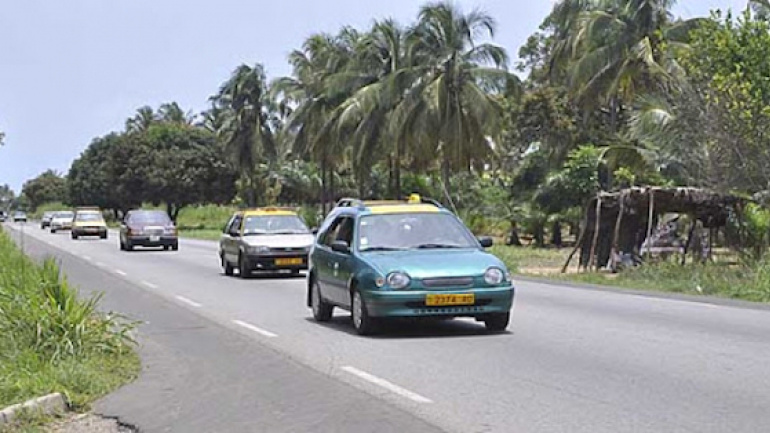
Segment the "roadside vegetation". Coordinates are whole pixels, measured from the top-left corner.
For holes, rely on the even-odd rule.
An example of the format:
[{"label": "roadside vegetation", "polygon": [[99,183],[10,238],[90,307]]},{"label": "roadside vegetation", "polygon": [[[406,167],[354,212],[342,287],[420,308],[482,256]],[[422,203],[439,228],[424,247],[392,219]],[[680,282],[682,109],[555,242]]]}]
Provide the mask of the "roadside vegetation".
[{"label": "roadside vegetation", "polygon": [[77,290],[68,283],[53,260],[48,260],[39,266],[20,252],[10,238],[0,228],[0,336],[0,408],[57,391],[65,395],[76,410],[86,410],[91,402],[135,378],[139,370],[139,360],[133,349],[134,344],[129,335],[132,325],[119,316],[98,311],[99,297],[79,298]]},{"label": "roadside vegetation", "polygon": [[[48,171],[27,183],[15,202],[31,209],[51,201],[101,206],[117,217],[130,208],[147,204],[164,208],[179,226],[181,234],[215,240],[233,208],[276,204],[299,206],[310,226],[341,197],[396,198],[415,192],[438,199],[458,214],[475,233],[495,236],[502,245],[493,250],[520,272],[553,273],[579,236],[586,203],[598,194],[633,187],[688,186],[738,194],[765,210],[770,197],[770,80],[770,9],[766,0],[748,0],[743,10],[714,12],[709,16],[685,19],[672,14],[673,0],[560,0],[522,47],[501,47],[493,42],[498,23],[482,10],[462,10],[452,2],[427,2],[410,23],[378,17],[368,28],[342,27],[337,32],[312,34],[289,54],[291,75],[272,78],[259,62],[237,65],[217,89],[211,89],[208,110],[195,114],[172,102],[127,113],[125,128],[95,138],[64,175]],[[770,227],[759,219],[729,218],[715,247],[730,249],[736,258],[732,263],[680,264],[653,261],[610,277],[600,272],[565,277],[639,287],[661,287],[761,300]],[[757,290],[730,291],[731,282],[745,277]],[[727,232],[739,233],[740,245],[725,241]]]}]

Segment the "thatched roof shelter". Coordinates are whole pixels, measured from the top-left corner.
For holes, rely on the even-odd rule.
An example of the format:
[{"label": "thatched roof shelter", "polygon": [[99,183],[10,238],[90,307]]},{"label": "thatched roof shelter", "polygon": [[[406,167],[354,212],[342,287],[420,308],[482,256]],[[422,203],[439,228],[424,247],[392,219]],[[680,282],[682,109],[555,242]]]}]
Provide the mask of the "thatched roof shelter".
[{"label": "thatched roof shelter", "polygon": [[575,252],[580,249],[580,266],[587,268],[595,266],[598,268],[606,266],[619,252],[639,255],[644,241],[651,236],[652,229],[657,223],[661,215],[672,213],[689,215],[693,222],[685,249],[689,245],[696,225],[711,230],[726,226],[729,218],[735,216],[740,217],[743,207],[750,200],[733,195],[719,193],[703,189],[686,187],[665,188],[661,187],[634,187],[611,193],[601,192],[591,199],[586,206],[581,233],[575,248],[564,266],[564,272]]}]

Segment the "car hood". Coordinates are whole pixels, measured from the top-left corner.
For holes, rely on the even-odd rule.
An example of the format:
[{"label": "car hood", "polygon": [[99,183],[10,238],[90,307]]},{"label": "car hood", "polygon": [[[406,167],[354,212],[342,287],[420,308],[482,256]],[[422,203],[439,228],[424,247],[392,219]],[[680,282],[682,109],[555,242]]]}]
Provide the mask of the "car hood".
[{"label": "car hood", "polygon": [[245,236],[242,238],[245,243],[250,246],[266,246],[272,248],[299,248],[310,247],[314,241],[315,237],[311,234],[291,234],[269,235],[255,235]]},{"label": "car hood", "polygon": [[473,249],[451,250],[443,249],[441,250],[416,250],[362,253],[362,257],[384,275],[394,271],[406,272],[412,278],[420,279],[435,277],[455,277],[480,275],[484,273],[487,268],[494,266],[506,269],[504,264],[495,256],[482,250]]},{"label": "car hood", "polygon": [[71,218],[52,218],[51,220],[52,222],[61,223],[72,223],[73,219]]}]

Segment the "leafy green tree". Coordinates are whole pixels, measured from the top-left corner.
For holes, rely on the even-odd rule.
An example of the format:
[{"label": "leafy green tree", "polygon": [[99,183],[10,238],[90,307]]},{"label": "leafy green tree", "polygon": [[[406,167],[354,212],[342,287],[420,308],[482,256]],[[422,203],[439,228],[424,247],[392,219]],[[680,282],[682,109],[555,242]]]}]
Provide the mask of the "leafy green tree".
[{"label": "leafy green tree", "polygon": [[163,123],[150,126],[144,138],[152,162],[147,169],[146,177],[147,189],[142,196],[144,200],[157,204],[165,204],[170,217],[175,220],[183,207],[193,204],[215,203],[222,204],[231,201],[235,192],[233,187],[236,174],[220,152],[216,145],[215,135],[202,129],[175,123]]},{"label": "leafy green tree", "polygon": [[49,169],[36,177],[25,182],[22,188],[22,193],[27,197],[29,209],[33,211],[42,204],[49,202],[68,202],[66,179],[56,171]]}]

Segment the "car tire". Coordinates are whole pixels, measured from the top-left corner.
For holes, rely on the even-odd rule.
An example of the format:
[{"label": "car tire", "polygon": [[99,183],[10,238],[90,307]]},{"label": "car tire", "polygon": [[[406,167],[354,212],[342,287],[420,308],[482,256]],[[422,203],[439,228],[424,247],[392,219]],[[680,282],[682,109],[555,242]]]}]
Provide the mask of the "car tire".
[{"label": "car tire", "polygon": [[168,245],[163,245],[163,247],[162,247],[164,251],[168,251],[170,250],[170,246]]},{"label": "car tire", "polygon": [[71,232],[71,237],[73,240],[77,240],[78,239],[78,235],[73,232],[72,234]]},{"label": "car tire", "polygon": [[313,281],[311,288],[311,306],[314,319],[319,322],[328,322],[332,318],[334,306],[324,301],[320,292],[320,287],[317,281]]},{"label": "car tire", "polygon": [[491,314],[487,316],[483,319],[487,330],[491,332],[500,332],[505,331],[509,324],[510,320],[510,311],[505,313],[499,313]]},{"label": "car tire", "polygon": [[120,251],[125,251],[125,246],[121,238],[119,241],[119,247]]},{"label": "car tire", "polygon": [[171,250],[176,251],[178,251],[179,247],[178,243],[174,243],[171,247]]},{"label": "car tire", "polygon": [[134,250],[134,246],[133,245],[129,239],[127,239],[124,245],[125,250],[128,251],[132,251]]},{"label": "car tire", "polygon": [[103,239],[108,239],[108,234],[106,233],[102,234],[100,234],[100,238]]},{"label": "car tire", "polygon": [[352,294],[351,305],[351,316],[354,328],[358,334],[364,336],[373,334],[376,329],[376,319],[369,316],[365,303],[358,290],[354,290]]},{"label": "car tire", "polygon": [[239,273],[239,277],[243,279],[245,279],[249,277],[251,273],[250,269],[248,269],[248,265],[246,259],[242,256],[244,255],[239,255],[238,265]]},{"label": "car tire", "polygon": [[233,276],[234,274],[234,267],[223,257],[225,256],[221,254],[221,261],[223,270],[225,275],[228,276]]},{"label": "car tire", "polygon": [[50,229],[50,233],[54,234],[56,233],[56,229],[52,228]]}]

